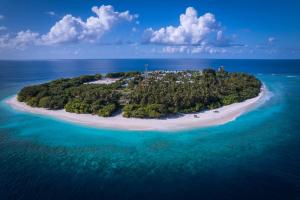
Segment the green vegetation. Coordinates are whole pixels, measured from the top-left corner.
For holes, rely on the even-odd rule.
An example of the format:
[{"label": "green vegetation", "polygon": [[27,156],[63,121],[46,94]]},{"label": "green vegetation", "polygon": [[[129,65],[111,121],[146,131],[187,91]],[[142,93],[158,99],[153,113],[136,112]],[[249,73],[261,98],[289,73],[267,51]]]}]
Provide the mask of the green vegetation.
[{"label": "green vegetation", "polygon": [[164,105],[160,104],[150,104],[144,105],[132,104],[128,104],[124,106],[123,111],[123,116],[126,117],[146,118],[158,118],[164,116],[166,112],[165,107]]},{"label": "green vegetation", "polygon": [[55,110],[65,108],[67,112],[82,113],[88,113],[97,114],[105,116],[110,116],[119,106],[118,102],[120,94],[117,90],[120,86],[120,83],[118,83],[109,85],[83,84],[91,81],[95,81],[101,79],[101,75],[98,74],[93,76],[82,76],[77,78],[67,79],[61,79],[52,81],[44,84],[26,87],[21,90],[18,95],[18,100],[24,102],[33,107],[41,107]]},{"label": "green vegetation", "polygon": [[141,74],[140,72],[114,72],[112,73],[107,73],[106,76],[108,78],[126,78],[133,77],[137,76]]},{"label": "green vegetation", "polygon": [[149,72],[147,78],[142,74],[138,72],[122,72],[110,73],[105,76],[108,78],[119,78],[113,83],[108,85],[102,84],[85,84],[85,83],[101,79],[102,75],[84,76],[74,78],[54,80],[48,83],[26,87],[21,90],[18,95],[18,100],[24,102],[33,107],[41,107],[49,109],[65,109],[67,112],[96,114],[104,117],[108,117],[118,110],[122,109],[124,117],[151,118],[159,118],[170,114],[181,113],[191,113],[209,109],[213,109],[255,97],[259,94],[261,86],[261,82],[253,76],[243,73],[230,73],[221,68],[217,71],[210,69],[206,69],[202,71],[189,71],[167,72],[159,71]]}]

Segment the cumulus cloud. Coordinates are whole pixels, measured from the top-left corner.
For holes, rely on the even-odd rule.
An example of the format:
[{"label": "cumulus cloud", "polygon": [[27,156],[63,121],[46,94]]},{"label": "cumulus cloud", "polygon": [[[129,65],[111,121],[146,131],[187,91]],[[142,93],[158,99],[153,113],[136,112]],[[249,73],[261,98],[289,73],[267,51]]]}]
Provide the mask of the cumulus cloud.
[{"label": "cumulus cloud", "polygon": [[214,15],[210,13],[207,13],[199,17],[196,10],[192,7],[188,7],[185,13],[180,15],[180,23],[178,27],[170,26],[161,28],[158,30],[154,30],[151,28],[147,29],[145,33],[149,43],[171,45],[198,45],[209,37],[211,33],[215,33],[217,31],[221,29],[220,23],[218,23]]},{"label": "cumulus cloud", "polygon": [[10,39],[9,34],[4,34],[6,35],[0,35],[0,50],[3,48],[9,47],[7,46],[11,43],[9,43]]},{"label": "cumulus cloud", "polygon": [[197,53],[207,53],[211,54],[216,53],[227,53],[225,47],[238,46],[243,46],[240,44],[233,44],[234,37],[228,37],[224,35],[224,30],[220,23],[216,19],[215,15],[211,13],[206,13],[199,17],[197,11],[192,7],[188,7],[185,12],[185,13],[180,15],[179,20],[179,25],[175,27],[176,26],[171,26],[163,27],[157,30],[153,30],[152,28],[148,28],[144,33],[144,42],[147,43],[162,45],[166,45],[162,48],[162,52],[167,53],[188,53],[192,54]]},{"label": "cumulus cloud", "polygon": [[36,44],[40,41],[38,40],[39,34],[34,32],[33,32],[29,30],[25,31],[22,31],[18,32],[15,38],[13,39],[13,43],[14,47],[22,49],[26,46],[32,44]]},{"label": "cumulus cloud", "polygon": [[[236,46],[232,44],[232,39],[228,37],[224,36],[224,34],[222,30],[218,30],[220,31],[217,31],[216,41],[214,42],[214,46],[219,47]],[[240,45],[235,44],[238,46]]]},{"label": "cumulus cloud", "polygon": [[[66,15],[52,26],[48,33],[44,34],[40,34],[29,30],[25,31],[21,31],[16,34],[10,34],[0,35],[0,48],[8,48],[23,49],[29,45],[52,45],[65,43],[80,42],[78,41],[93,42],[98,41],[106,32],[110,31],[115,24],[119,22],[124,21],[130,22],[139,17],[136,15],[132,15],[129,11],[119,12],[115,11],[111,5],[103,5],[99,7],[95,6],[91,9],[95,16],[91,16],[84,20],[79,17],[75,17],[70,14]],[[56,12],[50,11],[46,13],[52,16],[56,15]],[[0,31],[7,29],[4,27],[0,27]]]},{"label": "cumulus cloud", "polygon": [[56,44],[66,42],[74,42],[78,40],[79,40],[80,35],[83,31],[83,26],[84,22],[79,18],[74,17],[71,15],[66,15],[52,27],[48,33],[42,36],[42,41],[46,44]]},{"label": "cumulus cloud", "polygon": [[15,36],[11,36],[10,34],[5,34],[0,36],[0,48],[7,48],[24,49],[27,45],[34,44],[38,44],[39,40],[39,34],[31,31],[29,30],[25,30],[27,31],[22,31],[18,32]]},{"label": "cumulus cloud", "polygon": [[69,14],[65,16],[52,27],[48,33],[42,36],[42,40],[43,40],[45,44],[55,44],[69,42],[86,41],[93,42],[98,40],[118,22],[123,21],[128,21],[128,22],[132,21],[138,17],[137,15],[132,15],[129,11],[119,12],[115,11],[111,5],[103,5],[99,7],[96,6],[92,7],[92,12],[96,14],[96,16],[92,16],[86,19],[85,21],[78,17],[75,17]]}]

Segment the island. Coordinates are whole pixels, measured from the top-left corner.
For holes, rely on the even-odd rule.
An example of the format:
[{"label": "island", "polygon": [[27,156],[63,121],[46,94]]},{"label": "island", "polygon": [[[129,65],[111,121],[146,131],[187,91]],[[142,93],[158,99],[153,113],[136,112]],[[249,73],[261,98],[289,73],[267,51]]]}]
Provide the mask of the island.
[{"label": "island", "polygon": [[228,72],[222,67],[217,70],[211,69],[207,69],[196,71],[160,71],[130,72],[115,72],[104,75],[99,74],[93,75],[86,75],[74,78],[67,78],[59,79],[46,83],[24,87],[15,97],[7,101],[12,106],[19,109],[40,114],[45,114],[74,122],[101,127],[127,129],[150,130],[157,129],[162,130],[187,128],[192,127],[200,127],[221,124],[232,120],[255,105],[259,99],[263,96],[264,90],[262,82],[254,76],[246,73]]}]

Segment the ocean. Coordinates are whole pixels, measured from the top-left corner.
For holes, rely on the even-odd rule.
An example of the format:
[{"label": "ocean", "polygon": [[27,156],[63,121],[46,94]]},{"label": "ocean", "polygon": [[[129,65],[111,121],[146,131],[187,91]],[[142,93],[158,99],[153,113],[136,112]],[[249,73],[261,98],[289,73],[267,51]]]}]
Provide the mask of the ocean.
[{"label": "ocean", "polygon": [[[57,60],[23,61],[0,61],[0,199],[110,199],[173,199],[229,199],[280,199],[285,200],[300,199],[300,60],[240,60],[160,59],[125,59],[111,60]],[[213,68],[225,66],[225,70],[252,73],[264,82],[270,92],[268,99],[259,107],[224,125],[173,132],[143,131],[128,131],[93,128],[62,121],[48,117],[16,111],[6,105],[4,101],[26,85],[40,83],[63,77],[72,77],[80,75],[121,71],[144,71],[144,64],[149,64],[148,70],[173,70]]]}]

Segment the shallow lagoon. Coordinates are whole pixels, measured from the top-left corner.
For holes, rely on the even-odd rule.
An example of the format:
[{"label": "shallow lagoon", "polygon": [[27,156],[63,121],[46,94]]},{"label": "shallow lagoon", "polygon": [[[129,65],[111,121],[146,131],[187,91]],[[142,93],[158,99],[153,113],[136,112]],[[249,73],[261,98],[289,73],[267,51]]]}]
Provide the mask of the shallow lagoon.
[{"label": "shallow lagoon", "polygon": [[[182,199],[214,198],[219,199],[296,199],[299,186],[300,163],[299,136],[300,122],[300,65],[300,61],[228,60],[69,60],[65,61],[1,61],[0,88],[1,92],[0,117],[0,199],[14,198],[19,199],[64,199],[68,198],[105,199]],[[158,132],[126,131],[91,128],[61,121],[46,117],[15,111],[9,108],[3,103],[4,99],[14,94],[24,85],[47,81],[59,77],[100,72],[132,70],[141,70],[144,62],[152,63],[153,69],[174,69],[191,68],[225,65],[232,71],[243,71],[255,74],[264,82],[272,93],[272,97],[260,107],[225,125],[207,128],[188,130],[177,132]]]}]

